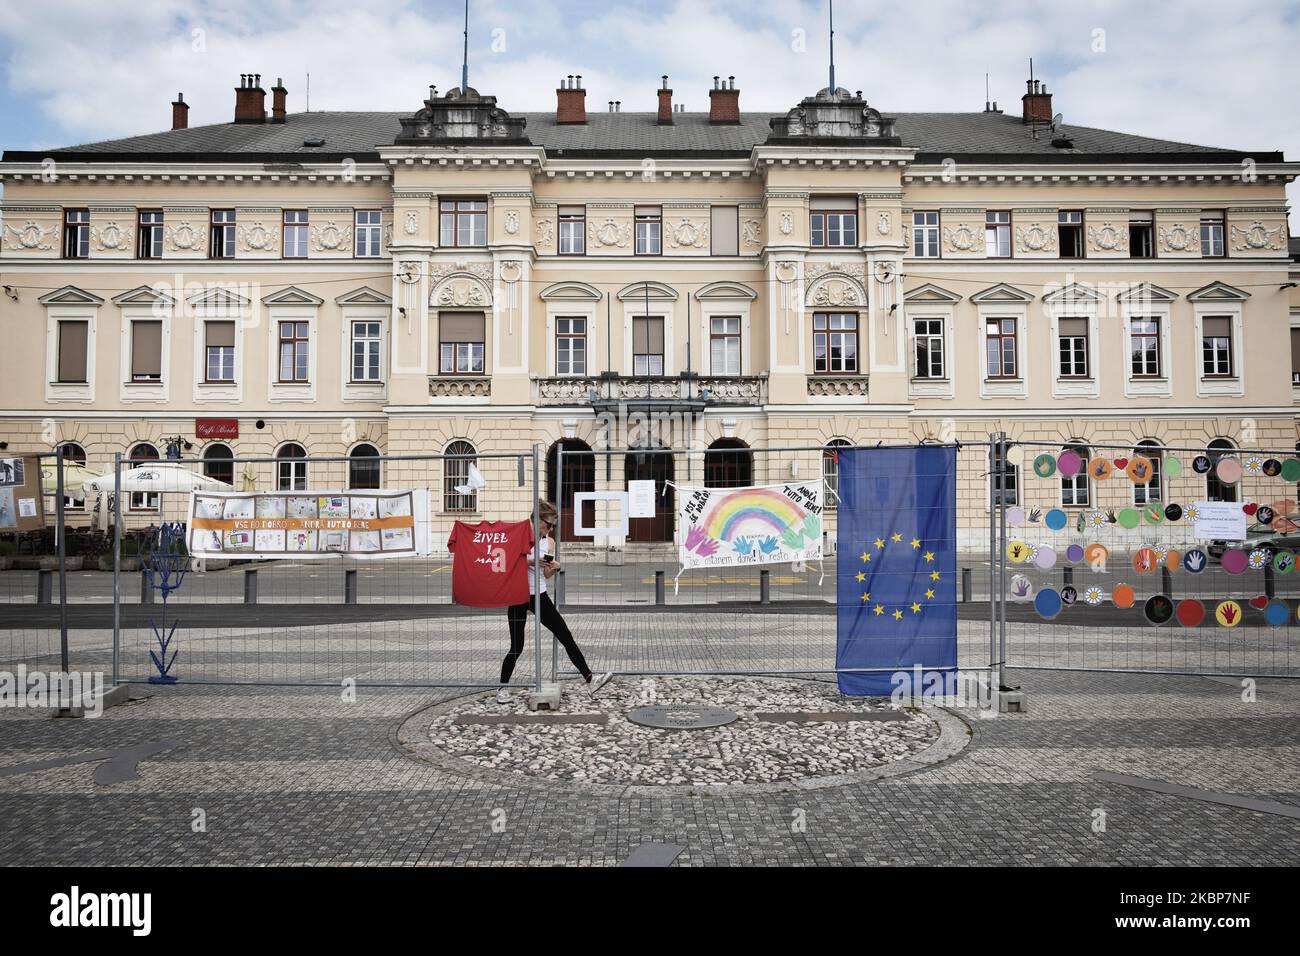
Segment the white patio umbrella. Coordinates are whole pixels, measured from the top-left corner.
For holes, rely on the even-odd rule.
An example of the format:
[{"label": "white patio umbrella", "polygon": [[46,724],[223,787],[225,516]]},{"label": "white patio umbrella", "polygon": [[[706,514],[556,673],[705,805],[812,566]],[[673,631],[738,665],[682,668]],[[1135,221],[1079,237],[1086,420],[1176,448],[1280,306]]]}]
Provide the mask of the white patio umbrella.
[{"label": "white patio umbrella", "polygon": [[[156,461],[122,469],[120,490],[123,494],[173,492],[210,491],[233,491],[231,484],[207,476],[176,461]],[[85,481],[82,486],[86,491],[111,493],[114,489],[114,476],[112,472]]]},{"label": "white patio umbrella", "polygon": [[[65,459],[64,464],[64,490],[66,495],[78,497],[84,482],[89,479],[96,477],[94,473],[78,462]],[[57,465],[53,460],[42,464],[41,470],[42,490],[43,494],[54,495],[57,490]]]}]

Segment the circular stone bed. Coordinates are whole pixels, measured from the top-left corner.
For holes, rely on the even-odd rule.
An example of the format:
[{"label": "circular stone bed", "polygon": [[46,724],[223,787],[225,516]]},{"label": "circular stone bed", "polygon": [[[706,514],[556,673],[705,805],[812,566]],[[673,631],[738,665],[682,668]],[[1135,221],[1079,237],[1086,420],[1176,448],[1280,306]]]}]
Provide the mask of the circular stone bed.
[{"label": "circular stone bed", "polygon": [[[566,681],[562,709],[555,714],[528,711],[525,692],[516,693],[510,705],[496,704],[493,694],[477,694],[436,705],[411,717],[399,731],[399,741],[418,755],[447,766],[545,781],[564,781],[583,785],[720,786],[751,784],[808,785],[819,778],[885,776],[894,763],[898,773],[951,756],[966,744],[965,725],[947,713],[895,707],[888,699],[845,698],[832,683],[778,678],[615,678],[591,700],[582,685]],[[628,712],[648,706],[725,708],[738,714],[734,723],[701,729],[656,729],[629,722]],[[918,762],[912,760],[939,741],[944,720],[944,743]]]}]

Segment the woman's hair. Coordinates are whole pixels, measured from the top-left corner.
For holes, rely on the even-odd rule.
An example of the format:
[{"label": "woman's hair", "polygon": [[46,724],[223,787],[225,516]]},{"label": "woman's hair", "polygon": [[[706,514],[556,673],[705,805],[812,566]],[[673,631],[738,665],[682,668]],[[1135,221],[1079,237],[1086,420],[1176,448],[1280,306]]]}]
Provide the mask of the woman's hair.
[{"label": "woman's hair", "polygon": [[551,522],[555,522],[558,516],[558,512],[554,504],[545,499],[538,499],[538,511],[541,519]]}]

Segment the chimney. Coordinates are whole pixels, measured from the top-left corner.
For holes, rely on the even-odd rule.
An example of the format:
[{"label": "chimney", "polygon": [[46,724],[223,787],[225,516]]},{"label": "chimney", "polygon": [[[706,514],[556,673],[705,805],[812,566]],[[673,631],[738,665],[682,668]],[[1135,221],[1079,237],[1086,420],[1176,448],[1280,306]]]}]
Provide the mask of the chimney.
[{"label": "chimney", "polygon": [[178,93],[177,100],[172,103],[172,129],[176,130],[188,128],[188,119],[189,105],[184,102],[183,97],[183,93]]},{"label": "chimney", "polygon": [[568,75],[557,90],[557,103],[556,124],[585,124],[587,120],[585,105],[585,89],[582,88],[581,75]]},{"label": "chimney", "polygon": [[657,91],[658,99],[658,112],[657,121],[659,125],[673,125],[672,91],[668,86],[668,75],[662,75],[662,87]]},{"label": "chimney", "polygon": [[285,123],[287,114],[286,102],[287,96],[287,90],[283,85],[283,79],[278,77],[276,86],[272,88],[273,102],[271,123]]},{"label": "chimney", "polygon": [[241,84],[237,90],[234,123],[262,123],[266,122],[265,107],[265,92],[260,85],[260,74],[241,74]]},{"label": "chimney", "polygon": [[734,86],[734,76],[730,76],[727,83],[721,83],[719,77],[715,75],[713,88],[709,91],[710,99],[710,112],[709,119],[711,124],[740,124],[738,101],[739,92]]},{"label": "chimney", "polygon": [[1022,98],[1022,120],[1023,124],[1050,123],[1053,115],[1052,106],[1052,97],[1043,83],[1037,80],[1028,80],[1027,85],[1027,92]]}]

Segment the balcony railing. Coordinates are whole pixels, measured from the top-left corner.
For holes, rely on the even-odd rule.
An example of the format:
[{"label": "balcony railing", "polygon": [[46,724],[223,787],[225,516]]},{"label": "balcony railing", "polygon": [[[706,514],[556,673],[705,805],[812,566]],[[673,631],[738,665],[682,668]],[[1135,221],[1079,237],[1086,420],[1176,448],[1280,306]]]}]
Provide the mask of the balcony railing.
[{"label": "balcony railing", "polygon": [[811,397],[865,398],[868,394],[868,377],[864,375],[810,375],[807,379],[807,394]]},{"label": "balcony railing", "polygon": [[652,377],[565,377],[535,378],[535,396],[537,404],[542,406],[635,403],[676,406],[760,406],[766,403],[766,376]]},{"label": "balcony railing", "polygon": [[429,395],[434,398],[488,398],[491,394],[491,380],[489,376],[437,376],[429,376]]}]

